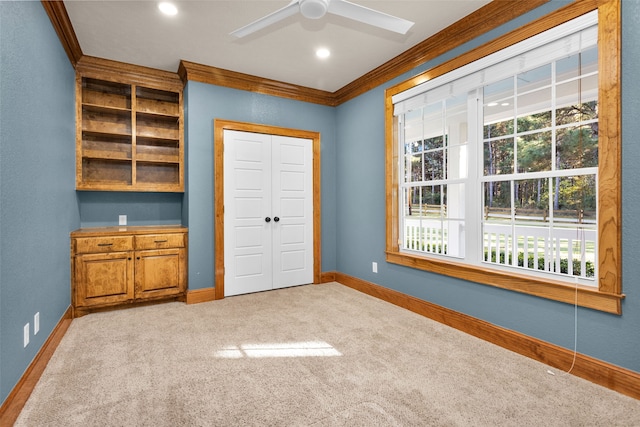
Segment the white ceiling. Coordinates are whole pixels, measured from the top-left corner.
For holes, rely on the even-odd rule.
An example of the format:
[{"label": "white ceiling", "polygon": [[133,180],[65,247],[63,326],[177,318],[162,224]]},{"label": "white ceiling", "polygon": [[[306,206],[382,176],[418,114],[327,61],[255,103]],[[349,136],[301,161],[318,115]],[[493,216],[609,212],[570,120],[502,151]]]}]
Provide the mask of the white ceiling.
[{"label": "white ceiling", "polygon": [[[173,0],[180,12],[175,17],[168,17],[159,12],[156,0],[131,1],[64,0],[65,5],[83,53],[87,55],[176,72],[181,59],[201,64],[317,89],[334,92],[488,3],[491,0],[351,0],[352,2],[416,22],[406,35],[400,35],[341,17],[329,14],[318,20],[309,20],[297,14],[240,40],[232,36],[230,32],[287,5],[291,0]],[[323,61],[315,57],[315,50],[321,46],[331,49],[331,56]]]}]

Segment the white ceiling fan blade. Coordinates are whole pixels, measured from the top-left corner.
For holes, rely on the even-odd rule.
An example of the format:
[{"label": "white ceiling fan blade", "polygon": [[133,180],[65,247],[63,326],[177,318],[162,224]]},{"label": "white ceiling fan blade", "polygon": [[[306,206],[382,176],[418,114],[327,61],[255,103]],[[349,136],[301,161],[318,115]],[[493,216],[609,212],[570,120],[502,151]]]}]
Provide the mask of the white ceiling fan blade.
[{"label": "white ceiling fan blade", "polygon": [[230,34],[236,37],[241,38],[246,36],[295,14],[299,11],[299,0],[293,0],[290,4],[270,14],[232,32]]},{"label": "white ceiling fan blade", "polygon": [[381,28],[401,34],[405,34],[413,26],[413,22],[378,11],[343,0],[330,0],[329,5],[328,12],[334,14]]}]

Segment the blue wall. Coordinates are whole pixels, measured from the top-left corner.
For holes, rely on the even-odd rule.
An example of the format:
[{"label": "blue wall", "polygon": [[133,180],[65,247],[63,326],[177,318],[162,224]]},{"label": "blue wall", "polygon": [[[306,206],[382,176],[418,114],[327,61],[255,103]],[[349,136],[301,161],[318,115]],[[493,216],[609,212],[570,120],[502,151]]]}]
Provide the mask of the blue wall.
[{"label": "blue wall", "polygon": [[183,193],[178,193],[94,192],[78,191],[77,196],[80,215],[81,227],[97,227],[118,225],[119,215],[127,215],[127,225],[154,225],[169,224],[173,225],[182,223],[182,211]]},{"label": "blue wall", "polygon": [[[0,403],[5,399],[61,318],[70,303],[69,233],[80,224],[75,190],[75,124],[74,71],[40,2],[14,2],[0,1],[0,277]],[[23,349],[23,325],[30,323],[30,344]],[[33,336],[33,315],[40,312],[40,332]]]},{"label": "blue wall", "polygon": [[[337,270],[487,321],[570,349],[574,349],[574,306],[391,264],[385,263],[384,110],[384,89],[471,49],[535,18],[548,13],[567,2],[554,1],[497,29],[337,108],[337,171],[339,184],[337,188]],[[637,257],[640,252],[640,198],[633,184],[640,179],[640,145],[636,140],[640,132],[640,122],[636,119],[640,114],[640,88],[635,77],[640,65],[640,1],[622,1],[623,48],[622,53],[622,79],[623,221],[623,288],[626,298],[623,302],[623,316],[618,316],[582,308],[578,310],[577,351],[640,373],[640,264]],[[378,275],[371,272],[371,261],[378,262]],[[353,159],[357,157],[366,167],[354,167]]]},{"label": "blue wall", "polygon": [[183,207],[185,223],[189,228],[189,289],[198,289],[214,286],[214,260],[213,195],[214,191],[213,170],[214,151],[213,140],[213,118],[321,132],[321,183],[322,271],[333,271],[336,266],[335,192],[336,186],[335,156],[336,150],[335,121],[335,108],[312,104],[195,82],[188,82],[185,97],[187,122],[186,127],[188,173],[187,180],[188,186]]}]

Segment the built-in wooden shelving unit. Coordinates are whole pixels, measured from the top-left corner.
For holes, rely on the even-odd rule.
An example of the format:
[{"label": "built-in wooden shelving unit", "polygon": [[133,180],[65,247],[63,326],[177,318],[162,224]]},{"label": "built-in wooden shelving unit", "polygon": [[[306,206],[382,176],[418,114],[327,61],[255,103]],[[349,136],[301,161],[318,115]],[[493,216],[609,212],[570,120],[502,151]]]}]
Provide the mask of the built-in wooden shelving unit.
[{"label": "built-in wooden shelving unit", "polygon": [[138,68],[124,77],[116,65],[111,72],[102,60],[98,71],[91,60],[89,66],[80,65],[77,72],[76,85],[77,118],[76,165],[76,190],[184,192],[184,177],[183,107],[181,82],[176,76],[167,84],[166,78],[158,79],[153,75],[136,79]]}]

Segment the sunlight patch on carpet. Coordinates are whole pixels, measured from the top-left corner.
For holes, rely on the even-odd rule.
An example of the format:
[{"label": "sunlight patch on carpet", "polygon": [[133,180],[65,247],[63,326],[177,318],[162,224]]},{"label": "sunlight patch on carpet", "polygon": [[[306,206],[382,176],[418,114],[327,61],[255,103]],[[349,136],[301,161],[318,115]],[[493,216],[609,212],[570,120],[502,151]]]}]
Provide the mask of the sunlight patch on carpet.
[{"label": "sunlight patch on carpet", "polygon": [[220,358],[227,358],[234,359],[247,357],[248,358],[265,358],[288,357],[327,357],[342,356],[342,354],[331,345],[323,341],[312,341],[308,342],[271,343],[255,344],[248,344],[232,345],[226,346],[214,353],[215,357]]}]

